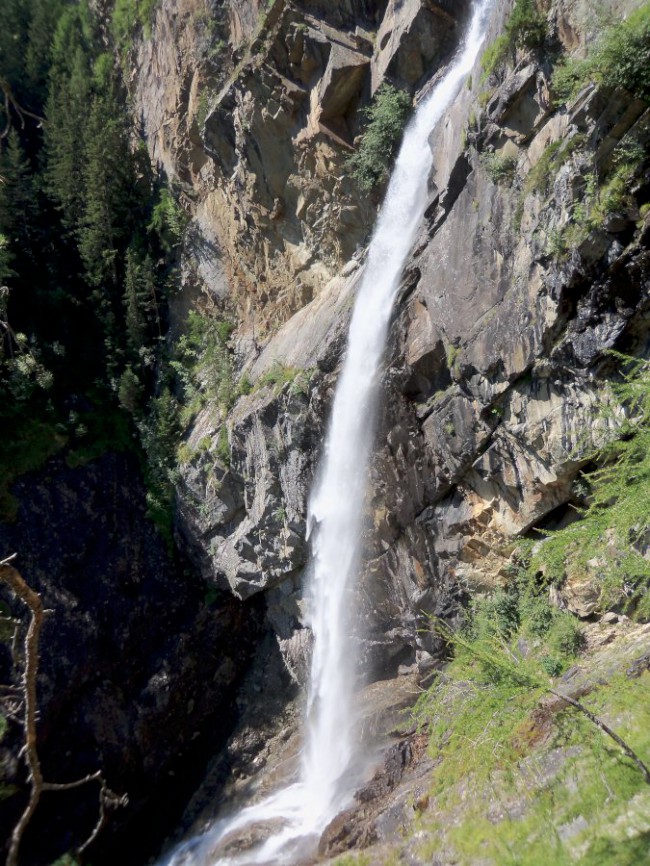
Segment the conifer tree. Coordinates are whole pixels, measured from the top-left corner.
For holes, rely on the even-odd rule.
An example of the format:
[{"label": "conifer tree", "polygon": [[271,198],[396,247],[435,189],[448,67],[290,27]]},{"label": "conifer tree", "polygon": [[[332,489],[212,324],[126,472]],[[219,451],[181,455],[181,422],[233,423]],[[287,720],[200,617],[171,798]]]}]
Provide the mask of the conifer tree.
[{"label": "conifer tree", "polygon": [[0,175],[3,179],[0,189],[0,231],[5,235],[14,255],[19,253],[31,255],[36,224],[38,217],[38,206],[33,185],[32,173],[29,161],[25,155],[17,131],[12,128],[8,134],[4,146],[0,152]]},{"label": "conifer tree", "polygon": [[54,36],[51,55],[52,61],[48,83],[48,96],[45,110],[47,121],[45,128],[45,177],[46,189],[60,210],[62,224],[71,233],[77,231],[81,223],[84,205],[84,194],[82,182],[86,125],[91,103],[91,52],[93,41],[92,27],[84,4],[65,9],[60,18]]}]

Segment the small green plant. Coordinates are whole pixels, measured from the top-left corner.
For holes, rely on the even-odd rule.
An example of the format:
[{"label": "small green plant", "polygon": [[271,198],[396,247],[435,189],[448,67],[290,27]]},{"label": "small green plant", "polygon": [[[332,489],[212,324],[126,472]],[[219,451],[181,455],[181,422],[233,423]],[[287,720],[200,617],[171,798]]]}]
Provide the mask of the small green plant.
[{"label": "small green plant", "polygon": [[546,674],[550,677],[554,678],[560,675],[564,668],[561,660],[556,657],[549,655],[545,655],[540,658],[540,665]]},{"label": "small green plant", "polygon": [[499,36],[484,52],[482,60],[483,75],[485,79],[505,65],[509,60],[513,59],[518,48],[525,48],[532,49],[540,46],[544,43],[547,33],[547,26],[545,18],[538,10],[535,0],[516,0],[513,10],[505,26],[504,33]]},{"label": "small green plant", "polygon": [[158,0],[116,0],[111,17],[111,31],[116,44],[120,49],[123,57],[130,51],[134,37],[139,28],[149,38],[151,31],[151,25]]},{"label": "small green plant", "polygon": [[270,386],[280,391],[286,384],[293,384],[300,372],[297,368],[285,365],[276,360],[269,369],[258,379],[257,384],[259,388]]},{"label": "small green plant", "polygon": [[244,396],[250,394],[253,390],[253,385],[248,374],[244,373],[241,377],[239,381],[237,386],[238,394]]},{"label": "small green plant", "polygon": [[376,93],[372,103],[364,112],[367,124],[357,150],[347,162],[347,168],[362,190],[368,193],[387,180],[393,158],[412,108],[411,98],[406,92],[399,90],[388,84],[383,84]]},{"label": "small green plant", "polygon": [[548,647],[555,652],[556,657],[567,658],[574,657],[584,646],[584,633],[576,619],[571,614],[564,612],[559,612],[553,617],[548,633]]},{"label": "small green plant", "polygon": [[285,506],[280,506],[274,511],[273,515],[277,521],[284,524],[287,520],[287,511]]},{"label": "small green plant", "polygon": [[226,466],[230,466],[230,447],[228,433],[225,423],[223,423],[219,431],[216,448],[216,453],[219,458]]},{"label": "small green plant", "polygon": [[517,158],[513,155],[509,155],[496,153],[482,154],[482,162],[489,176],[493,183],[498,184],[509,183],[515,176],[517,165]]},{"label": "small green plant", "polygon": [[549,230],[546,251],[551,257],[557,261],[562,261],[567,258],[570,247],[568,240],[566,231],[562,228],[555,227]]},{"label": "small green plant", "polygon": [[584,59],[567,58],[558,65],[553,76],[553,89],[559,103],[570,102],[589,81],[627,90],[644,101],[650,101],[650,3],[646,2],[625,20],[608,26]]},{"label": "small green plant", "polygon": [[457,366],[460,353],[460,348],[452,343],[451,342],[447,348],[446,355],[447,366],[449,370],[453,370]]}]

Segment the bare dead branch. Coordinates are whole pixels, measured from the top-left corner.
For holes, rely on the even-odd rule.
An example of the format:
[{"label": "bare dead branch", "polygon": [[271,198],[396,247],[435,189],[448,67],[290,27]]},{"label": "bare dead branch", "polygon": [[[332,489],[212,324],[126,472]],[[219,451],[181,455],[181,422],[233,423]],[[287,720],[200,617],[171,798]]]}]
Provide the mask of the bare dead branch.
[{"label": "bare dead branch", "polygon": [[43,791],[59,791],[68,790],[80,787],[92,781],[102,781],[102,775],[101,771],[98,771],[75,781],[64,783],[55,783],[43,782]]},{"label": "bare dead branch", "polygon": [[18,119],[22,130],[25,126],[25,118],[29,118],[35,120],[40,125],[44,122],[44,118],[28,110],[17,101],[14,95],[10,84],[4,79],[0,79],[0,90],[2,90],[4,98],[5,126],[0,135],[0,139],[6,138],[11,128],[12,122],[12,109]]},{"label": "bare dead branch", "polygon": [[[0,578],[30,610],[30,620],[24,644],[25,661],[21,687],[16,689],[21,695],[23,702],[24,745],[20,755],[25,757],[31,791],[28,803],[12,833],[7,866],[17,866],[19,848],[25,831],[39,803],[42,793],[52,791],[66,791],[97,781],[100,785],[98,820],[89,837],[78,850],[82,853],[96,838],[107,821],[106,806],[116,808],[129,802],[125,794],[122,798],[109,789],[100,770],[74,781],[63,783],[46,782],[43,778],[37,747],[36,723],[38,715],[36,692],[36,684],[39,658],[38,651],[40,633],[45,613],[40,595],[32,590],[16,569],[9,564],[16,558],[15,554],[0,561]],[[16,712],[21,708],[17,705]]]},{"label": "bare dead branch", "polygon": [[650,785],[650,770],[623,738],[614,731],[603,721],[585,706],[576,700],[568,696],[549,688],[548,691],[555,696],[581,712],[594,724],[616,742],[622,750],[637,766],[641,772],[646,783]]},{"label": "bare dead branch", "polygon": [[31,791],[29,801],[12,834],[7,866],[16,866],[20,843],[25,830],[38,805],[42,789],[43,780],[36,745],[36,681],[38,666],[38,646],[43,617],[43,606],[40,596],[29,587],[17,570],[8,564],[15,556],[0,563],[0,577],[23,602],[30,611],[31,617],[24,643],[25,659],[25,668],[23,673],[25,758],[29,772]]},{"label": "bare dead branch", "polygon": [[128,796],[125,794],[121,796],[116,794],[107,786],[105,781],[102,776],[101,781],[101,788],[99,798],[99,812],[98,819],[91,833],[88,838],[81,846],[77,848],[77,854],[81,855],[86,850],[90,847],[102,830],[108,819],[107,811],[109,808],[114,809],[123,807],[128,804]]}]

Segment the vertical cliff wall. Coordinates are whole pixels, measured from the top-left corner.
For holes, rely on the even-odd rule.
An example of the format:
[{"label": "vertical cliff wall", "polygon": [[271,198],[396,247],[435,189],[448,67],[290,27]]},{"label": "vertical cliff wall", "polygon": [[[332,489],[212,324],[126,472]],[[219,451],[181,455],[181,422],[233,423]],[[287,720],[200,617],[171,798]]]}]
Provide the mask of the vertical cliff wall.
[{"label": "vertical cliff wall", "polygon": [[[522,47],[488,77],[477,67],[435,141],[427,220],[407,270],[385,370],[385,405],[368,513],[368,568],[359,602],[367,621],[368,663],[378,671],[394,671],[399,663],[427,665],[436,647],[420,631],[429,613],[453,617],[463,594],[504,581],[514,539],[549,519],[560,520],[563,506],[577,502],[572,484],[599,432],[593,420],[611,364],[605,352],[612,347],[643,353],[647,292],[643,176],[639,176],[620,211],[558,247],[595,164],[604,178],[619,142],[647,140],[646,104],[625,92],[592,83],[566,106],[550,90],[552,67],[565,51],[585,52],[597,30],[583,6],[556,2],[544,6],[545,35],[535,48]],[[179,491],[179,528],[207,576],[244,599],[263,590],[272,622],[288,658],[302,640],[301,611],[305,498],[314,471],[374,202],[359,191],[344,165],[362,123],[358,111],[383,79],[416,90],[430,78],[458,38],[464,7],[426,3],[319,6],[277,3],[262,11],[242,6],[228,19],[232,58],[213,87],[213,68],[195,53],[204,6],[163,3],[150,38],[139,49],[133,88],[152,154],[181,186],[193,218],[186,240],[186,286],[199,286],[236,312],[238,361],[253,384],[253,394],[241,396],[226,423],[229,463],[214,454],[220,425],[207,407],[186,434],[194,455],[183,468]],[[496,39],[510,10],[498,7],[491,27]],[[610,9],[613,16],[633,8],[633,3]]]}]

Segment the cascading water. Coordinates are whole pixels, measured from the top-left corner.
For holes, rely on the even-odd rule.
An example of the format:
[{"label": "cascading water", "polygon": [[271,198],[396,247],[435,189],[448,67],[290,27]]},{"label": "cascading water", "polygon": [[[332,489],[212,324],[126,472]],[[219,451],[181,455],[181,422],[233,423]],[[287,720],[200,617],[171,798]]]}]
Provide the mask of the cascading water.
[{"label": "cascading water", "polygon": [[[428,138],[444,115],[476,62],[485,34],[487,13],[494,0],[479,0],[475,6],[465,43],[439,83],[424,100],[407,129],[374,234],[350,327],[347,353],[335,396],[322,469],[311,495],[308,520],[312,538],[310,617],[314,643],[300,780],[255,805],[245,808],[231,818],[217,821],[209,832],[180,846],[166,862],[166,866],[252,866],[256,864],[291,864],[317,837],[332,817],[347,805],[364,770],[365,758],[356,745],[353,696],[357,687],[354,645],[351,638],[350,600],[359,568],[363,513],[370,454],[373,440],[377,381],[391,313],[403,269],[427,204],[427,182],[433,160]],[[216,850],[240,829],[266,821],[282,822],[281,829],[260,846],[242,855],[220,856]]]}]

